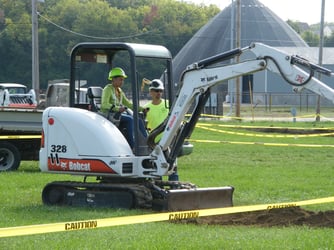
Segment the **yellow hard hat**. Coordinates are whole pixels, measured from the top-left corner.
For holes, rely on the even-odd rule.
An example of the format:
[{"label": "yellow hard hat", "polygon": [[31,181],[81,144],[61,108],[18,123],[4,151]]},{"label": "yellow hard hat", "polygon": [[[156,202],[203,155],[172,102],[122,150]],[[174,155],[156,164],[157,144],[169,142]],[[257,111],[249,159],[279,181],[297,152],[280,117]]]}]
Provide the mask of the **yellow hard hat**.
[{"label": "yellow hard hat", "polygon": [[112,69],[109,73],[108,79],[111,80],[112,80],[113,77],[122,77],[127,78],[127,76],[122,68],[118,67],[116,67]]}]

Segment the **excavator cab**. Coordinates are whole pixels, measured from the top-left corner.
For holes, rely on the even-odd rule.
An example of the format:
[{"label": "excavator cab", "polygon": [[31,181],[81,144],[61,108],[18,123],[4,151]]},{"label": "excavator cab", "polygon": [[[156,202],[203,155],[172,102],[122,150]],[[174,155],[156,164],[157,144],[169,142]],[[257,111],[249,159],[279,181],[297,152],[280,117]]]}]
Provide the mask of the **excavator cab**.
[{"label": "excavator cab", "polygon": [[70,98],[69,96],[70,107],[77,107],[85,109],[96,109],[96,105],[84,103],[80,99],[76,94],[81,86],[88,88],[88,98],[91,101],[95,100],[96,91],[92,92],[94,90],[103,88],[108,82],[108,74],[112,67],[120,67],[125,71],[128,76],[121,89],[126,93],[127,98],[132,101],[133,105],[134,135],[134,155],[146,155],[149,149],[146,142],[139,130],[139,123],[143,117],[139,110],[139,106],[143,105],[144,99],[148,98],[148,88],[146,85],[150,79],[160,78],[165,85],[164,98],[169,100],[169,103],[173,103],[174,89],[172,79],[172,69],[171,65],[172,57],[170,52],[165,47],[157,45],[151,45],[127,43],[110,42],[106,43],[80,43],[73,48],[71,56]]}]

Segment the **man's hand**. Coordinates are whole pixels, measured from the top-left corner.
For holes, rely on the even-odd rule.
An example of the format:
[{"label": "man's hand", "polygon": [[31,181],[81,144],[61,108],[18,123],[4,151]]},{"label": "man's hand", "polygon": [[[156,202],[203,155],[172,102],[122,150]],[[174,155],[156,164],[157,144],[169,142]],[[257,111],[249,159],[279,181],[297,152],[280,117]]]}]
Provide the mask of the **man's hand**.
[{"label": "man's hand", "polygon": [[122,106],[119,108],[119,112],[121,113],[125,111],[126,109],[126,107]]},{"label": "man's hand", "polygon": [[143,112],[146,116],[147,112],[151,109],[148,107],[143,109]]}]

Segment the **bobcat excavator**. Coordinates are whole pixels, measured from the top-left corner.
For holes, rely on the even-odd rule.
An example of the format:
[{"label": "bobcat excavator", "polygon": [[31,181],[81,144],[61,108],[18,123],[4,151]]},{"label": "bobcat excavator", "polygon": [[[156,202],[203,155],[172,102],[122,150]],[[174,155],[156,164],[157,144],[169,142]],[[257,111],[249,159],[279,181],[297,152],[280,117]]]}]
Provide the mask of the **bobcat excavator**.
[{"label": "bobcat excavator", "polygon": [[[237,48],[214,56],[189,65],[181,75],[178,92],[174,93],[175,84],[172,79],[172,60],[170,52],[164,46],[126,43],[80,43],[73,48],[71,56],[70,107],[48,107],[43,114],[43,130],[40,154],[40,170],[49,173],[78,175],[83,176],[83,181],[55,181],[46,185],[42,193],[43,203],[49,205],[94,206],[104,206],[114,208],[149,208],[161,211],[173,211],[234,206],[232,199],[234,190],[233,186],[200,188],[191,183],[178,181],[167,181],[162,177],[171,175],[175,171],[177,158],[191,151],[191,146],[185,142],[190,136],[209,97],[211,88],[230,79],[264,70],[269,70],[282,76],[285,81],[293,86],[294,91],[310,90],[330,100],[334,100],[334,90],[314,77],[315,72],[329,76],[333,75],[331,71],[308,61],[302,57],[290,55],[261,43],[254,43],[244,48]],[[75,98],[77,83],[85,72],[98,71],[97,78],[110,70],[111,66],[120,66],[124,68],[131,83],[134,122],[136,126],[141,118],[139,111],[141,68],[150,67],[161,70],[158,77],[166,84],[164,96],[170,100],[171,105],[168,117],[160,126],[151,132],[147,138],[142,136],[136,128],[134,132],[135,146],[131,149],[123,134],[122,130],[98,112],[98,103],[84,104]],[[230,63],[230,59],[247,54],[247,59],[236,63]],[[90,63],[105,65],[103,70],[99,70]],[[155,144],[155,137],[163,132],[161,140]],[[92,102],[99,94],[88,96]],[[105,82],[107,78],[104,74],[100,82]],[[94,93],[102,92],[100,87],[98,91],[90,91]],[[125,67],[125,62],[131,63]]]}]

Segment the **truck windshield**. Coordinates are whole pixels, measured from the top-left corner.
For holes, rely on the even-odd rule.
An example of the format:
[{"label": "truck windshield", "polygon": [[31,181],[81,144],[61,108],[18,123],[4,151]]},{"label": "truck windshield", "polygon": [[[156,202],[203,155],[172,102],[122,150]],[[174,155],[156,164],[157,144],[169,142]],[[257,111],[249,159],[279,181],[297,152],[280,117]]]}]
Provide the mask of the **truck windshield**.
[{"label": "truck windshield", "polygon": [[26,88],[20,87],[11,87],[7,88],[9,93],[12,94],[25,94],[26,92]]}]

